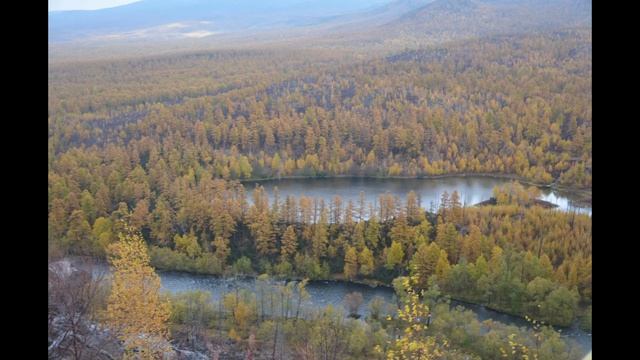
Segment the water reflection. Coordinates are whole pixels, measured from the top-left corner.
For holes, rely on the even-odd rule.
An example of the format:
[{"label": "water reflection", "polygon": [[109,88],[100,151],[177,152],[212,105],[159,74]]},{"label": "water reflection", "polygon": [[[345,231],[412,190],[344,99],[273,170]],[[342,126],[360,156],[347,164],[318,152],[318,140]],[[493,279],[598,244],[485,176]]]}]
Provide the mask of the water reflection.
[{"label": "water reflection", "polygon": [[[244,183],[250,201],[253,190],[257,184],[263,185],[272,202],[274,197],[274,188],[278,187],[281,202],[290,194],[298,198],[304,196],[323,199],[327,205],[335,195],[341,196],[344,206],[350,200],[357,206],[360,192],[364,192],[366,203],[378,204],[379,196],[385,193],[389,193],[403,200],[410,191],[415,191],[420,200],[422,207],[428,210],[437,208],[442,193],[446,191],[450,194],[456,189],[460,195],[461,202],[468,207],[488,199],[493,196],[493,187],[509,183],[509,179],[476,176],[472,177],[451,177],[435,179],[402,179],[350,178],[322,178],[252,181]],[[557,205],[559,210],[568,211],[574,211],[591,215],[591,206],[578,206],[579,197],[575,194],[564,192],[553,191],[549,189],[541,189],[541,199]]]}]

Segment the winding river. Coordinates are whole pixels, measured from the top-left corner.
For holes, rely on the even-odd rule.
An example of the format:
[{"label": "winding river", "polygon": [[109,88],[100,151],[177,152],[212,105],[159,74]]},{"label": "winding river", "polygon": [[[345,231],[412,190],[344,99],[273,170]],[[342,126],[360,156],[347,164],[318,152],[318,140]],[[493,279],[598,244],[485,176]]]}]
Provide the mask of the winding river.
[{"label": "winding river", "polygon": [[[428,210],[437,207],[442,193],[446,191],[450,194],[455,190],[459,191],[461,202],[468,207],[493,197],[493,187],[511,182],[509,178],[504,178],[473,175],[475,176],[457,176],[423,179],[380,178],[334,177],[322,178],[307,178],[272,180],[250,181],[242,182],[248,192],[249,198],[255,186],[260,185],[264,187],[272,202],[274,195],[274,190],[277,186],[280,196],[280,202],[290,194],[298,198],[303,195],[314,198],[321,198],[328,204],[331,199],[337,195],[341,197],[345,206],[350,199],[357,207],[360,192],[364,192],[366,203],[377,204],[380,195],[389,193],[404,201],[408,192],[413,190],[420,198],[422,207]],[[577,192],[561,191],[548,188],[541,188],[541,199],[557,205],[559,210],[568,211],[574,211],[591,215],[592,211],[590,204],[585,204]]]},{"label": "winding river", "polygon": [[[369,311],[369,304],[374,298],[378,297],[390,304],[396,304],[396,297],[393,289],[385,286],[374,287],[362,284],[340,281],[310,281],[306,288],[309,294],[309,298],[304,304],[303,311],[311,311],[323,308],[330,305],[337,309],[343,309],[345,296],[350,293],[355,292],[361,293],[364,301],[357,312],[362,315],[367,315]],[[209,292],[213,301],[218,301],[228,294],[243,289],[253,292],[258,292],[255,278],[226,278],[173,271],[157,271],[161,279],[162,290],[175,294],[188,291],[199,290]],[[519,327],[530,328],[530,324],[522,318],[493,310],[481,305],[467,303],[461,301],[451,300],[451,306],[458,306],[471,311],[476,315],[479,321],[491,320]],[[572,327],[559,329],[563,337],[576,342],[586,355],[592,348],[592,335],[574,324]],[[90,268],[95,276],[102,276],[110,274],[110,270],[106,263],[94,263]],[[70,264],[79,268],[89,269],[85,263],[76,258],[69,258]]]},{"label": "winding river", "polygon": [[[375,297],[379,297],[389,303],[395,304],[394,289],[383,286],[373,287],[361,284],[337,281],[310,281],[307,287],[310,297],[306,304],[308,310],[323,308],[330,304],[335,308],[343,308],[344,299],[347,294],[357,291],[363,295],[364,301],[358,313],[366,315],[368,311],[368,305]],[[210,292],[214,300],[219,300],[226,294],[233,292],[237,289],[256,290],[256,280],[252,278],[219,278],[210,276],[168,271],[159,271],[163,289],[172,293],[196,290],[202,290]],[[531,327],[527,321],[519,317],[495,311],[480,305],[451,300],[451,306],[460,306],[475,313],[479,321],[491,320],[519,327]],[[579,328],[576,323],[573,327],[560,329],[563,337],[576,341],[586,354],[592,347],[592,335]]]}]

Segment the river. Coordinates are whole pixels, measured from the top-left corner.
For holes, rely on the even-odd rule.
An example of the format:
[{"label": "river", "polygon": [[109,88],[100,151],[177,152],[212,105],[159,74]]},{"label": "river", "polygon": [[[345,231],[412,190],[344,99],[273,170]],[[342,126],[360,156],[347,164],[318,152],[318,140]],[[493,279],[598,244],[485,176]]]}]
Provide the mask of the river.
[{"label": "river", "polygon": [[[344,299],[347,294],[354,292],[358,292],[362,294],[364,300],[358,312],[362,315],[368,315],[369,304],[374,298],[378,297],[390,304],[396,304],[395,292],[392,288],[384,286],[374,287],[362,284],[340,281],[310,281],[306,288],[310,296],[304,306],[304,311],[312,311],[331,305],[335,308],[342,309],[344,305]],[[174,294],[189,291],[200,290],[210,292],[213,301],[218,301],[229,293],[244,289],[256,293],[256,280],[252,278],[226,278],[173,271],[156,271],[161,279],[162,291],[166,291]],[[467,303],[461,301],[451,300],[451,306],[458,306],[471,311],[476,315],[479,321],[491,320],[514,326],[530,328],[530,324],[522,318],[493,310],[481,305]],[[572,327],[559,329],[563,337],[574,341],[581,347],[585,354],[592,349],[592,335],[574,324]],[[106,263],[94,263],[91,267],[94,276],[107,275],[111,272]],[[71,263],[78,268],[86,268],[87,264],[76,258],[70,258]]]},{"label": "river", "polygon": [[[317,309],[331,305],[335,308],[343,308],[345,296],[352,292],[358,292],[362,294],[364,301],[360,309],[359,314],[368,315],[368,305],[375,297],[379,297],[389,303],[396,304],[394,289],[384,286],[372,287],[367,285],[340,281],[310,281],[307,287],[310,297],[306,303],[308,309]],[[252,278],[223,278],[170,271],[159,271],[163,290],[173,293],[196,290],[202,290],[210,292],[214,300],[218,300],[225,295],[238,289],[243,289],[255,291],[257,282]],[[493,310],[481,305],[467,303],[451,299],[451,306],[460,306],[475,313],[479,321],[491,319],[505,324],[529,328],[530,324],[525,319]],[[573,327],[560,329],[562,336],[576,341],[582,348],[585,354],[592,348],[592,335],[581,329],[575,323]]]},{"label": "river", "polygon": [[[420,198],[422,207],[428,210],[437,207],[442,193],[446,191],[450,194],[456,189],[460,195],[461,202],[468,207],[493,197],[493,188],[512,181],[506,178],[473,175],[475,176],[457,176],[423,179],[385,178],[332,177],[324,178],[307,178],[272,180],[248,181],[243,182],[250,198],[253,190],[258,184],[264,187],[272,202],[274,195],[274,188],[278,187],[281,202],[290,194],[298,198],[303,195],[309,197],[323,199],[327,205],[336,194],[342,198],[344,207],[350,199],[357,207],[360,191],[364,192],[366,203],[377,204],[379,196],[385,193],[389,193],[404,201],[408,192],[413,190]],[[557,205],[559,210],[568,211],[574,211],[591,215],[592,211],[591,206],[580,201],[579,193],[555,190],[548,188],[541,188],[541,199]]]}]

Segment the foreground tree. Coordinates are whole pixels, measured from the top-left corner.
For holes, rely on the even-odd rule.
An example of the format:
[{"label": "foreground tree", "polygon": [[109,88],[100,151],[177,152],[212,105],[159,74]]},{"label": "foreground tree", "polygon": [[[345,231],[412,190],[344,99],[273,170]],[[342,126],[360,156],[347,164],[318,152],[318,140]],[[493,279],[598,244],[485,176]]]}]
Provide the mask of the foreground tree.
[{"label": "foreground tree", "polygon": [[404,331],[402,336],[391,343],[389,348],[386,353],[387,359],[392,360],[417,359],[424,360],[439,359],[443,354],[443,348],[446,344],[439,344],[433,336],[426,335],[426,331],[429,327],[426,323],[430,310],[428,306],[420,300],[419,294],[414,290],[416,281],[415,278],[403,277],[398,279],[398,284],[403,288],[402,292],[405,296],[402,297],[403,306],[399,307],[397,311],[398,319],[402,324]]},{"label": "foreground tree", "polygon": [[146,246],[140,234],[130,226],[124,224],[125,233],[119,233],[119,241],[109,246],[109,260],[113,269],[112,289],[108,299],[106,317],[108,323],[124,344],[125,350],[125,358],[136,358],[149,359],[162,358],[163,354],[170,352],[171,348],[167,340],[167,322],[170,316],[170,303],[160,298],[160,279],[149,264],[150,260]]}]

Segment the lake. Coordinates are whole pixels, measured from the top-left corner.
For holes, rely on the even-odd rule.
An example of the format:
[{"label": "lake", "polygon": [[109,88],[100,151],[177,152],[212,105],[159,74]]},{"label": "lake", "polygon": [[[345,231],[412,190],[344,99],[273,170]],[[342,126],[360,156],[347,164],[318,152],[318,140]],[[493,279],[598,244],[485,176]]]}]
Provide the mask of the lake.
[{"label": "lake", "polygon": [[[280,201],[284,200],[288,195],[292,195],[299,199],[303,195],[309,197],[323,199],[327,205],[332,198],[337,195],[342,198],[344,207],[350,199],[357,207],[360,191],[364,192],[366,203],[377,204],[380,195],[389,193],[404,201],[409,191],[414,191],[421,200],[421,206],[427,210],[437,208],[442,193],[446,191],[450,194],[456,189],[460,195],[460,200],[464,206],[472,206],[493,196],[493,187],[510,183],[510,179],[475,175],[473,176],[458,176],[424,179],[372,178],[339,177],[321,178],[309,178],[251,181],[243,182],[250,199],[255,186],[262,185],[267,192],[272,202],[274,195],[274,188],[277,187],[280,194]],[[580,197],[577,193],[554,190],[547,188],[541,188],[541,199],[557,205],[559,210],[568,211],[574,211],[591,215],[592,210],[590,205],[579,203]]]}]

